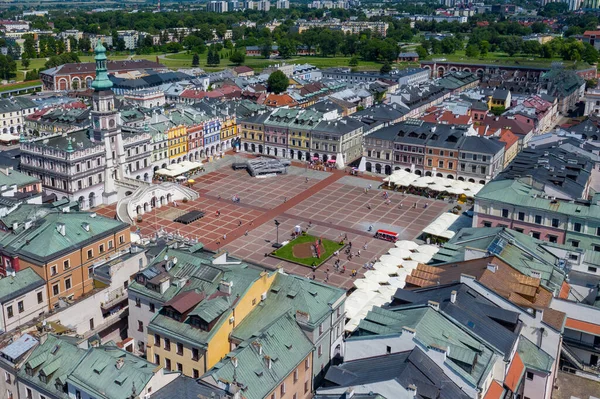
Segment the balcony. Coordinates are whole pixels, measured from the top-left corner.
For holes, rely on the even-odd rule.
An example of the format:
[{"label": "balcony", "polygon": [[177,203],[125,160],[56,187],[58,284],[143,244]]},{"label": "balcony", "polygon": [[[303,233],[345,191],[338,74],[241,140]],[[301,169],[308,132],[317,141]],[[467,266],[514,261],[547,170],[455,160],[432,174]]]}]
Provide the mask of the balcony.
[{"label": "balcony", "polygon": [[118,305],[128,300],[128,292],[122,288],[112,291],[107,294],[107,299],[105,302],[101,302],[101,309],[106,312]]}]

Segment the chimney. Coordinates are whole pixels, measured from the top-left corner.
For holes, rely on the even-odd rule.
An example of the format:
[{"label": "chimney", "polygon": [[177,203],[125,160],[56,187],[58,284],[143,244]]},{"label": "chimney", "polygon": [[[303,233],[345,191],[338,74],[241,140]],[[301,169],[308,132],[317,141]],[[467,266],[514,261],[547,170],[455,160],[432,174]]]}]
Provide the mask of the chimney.
[{"label": "chimney", "polygon": [[407,388],[407,389],[410,395],[411,393],[413,397],[416,397],[417,395],[417,389],[416,385],[412,384],[410,384]]},{"label": "chimney", "polygon": [[15,221],[12,225],[12,230],[14,230],[12,231],[17,230],[18,226],[18,223],[16,222]]},{"label": "chimney", "polygon": [[439,303],[434,301],[429,300],[428,302],[428,306],[432,308],[437,311],[439,311]]},{"label": "chimney", "polygon": [[252,344],[258,352],[259,355],[262,355],[262,346],[258,341],[254,341]]},{"label": "chimney", "polygon": [[490,272],[495,273],[497,271],[498,267],[497,265],[492,263],[488,263],[487,266],[487,270],[492,271]]},{"label": "chimney", "polygon": [[233,367],[236,368],[238,367],[238,361],[237,357],[232,357],[231,359]]},{"label": "chimney", "polygon": [[457,295],[457,291],[455,290],[454,289],[451,293],[451,297],[450,300],[452,304],[456,303]]},{"label": "chimney", "polygon": [[308,313],[298,310],[296,312],[296,320],[298,323],[307,324],[310,320],[310,316]]},{"label": "chimney", "polygon": [[119,370],[123,367],[124,363],[124,359],[122,358],[118,358],[116,362],[116,368]]},{"label": "chimney", "polygon": [[82,222],[82,228],[87,232],[91,231],[90,230],[90,226],[89,223],[84,222],[83,224]]},{"label": "chimney", "polygon": [[219,287],[219,291],[230,295],[232,290],[233,282],[231,281],[229,282],[225,281],[221,281]]},{"label": "chimney", "polygon": [[350,399],[354,397],[355,392],[354,387],[349,387],[344,394],[344,399]]},{"label": "chimney", "polygon": [[270,370],[272,367],[272,360],[270,356],[266,355],[264,357],[265,363],[268,369]]},{"label": "chimney", "polygon": [[66,236],[66,227],[64,223],[57,223],[56,228],[59,233],[63,236]]}]

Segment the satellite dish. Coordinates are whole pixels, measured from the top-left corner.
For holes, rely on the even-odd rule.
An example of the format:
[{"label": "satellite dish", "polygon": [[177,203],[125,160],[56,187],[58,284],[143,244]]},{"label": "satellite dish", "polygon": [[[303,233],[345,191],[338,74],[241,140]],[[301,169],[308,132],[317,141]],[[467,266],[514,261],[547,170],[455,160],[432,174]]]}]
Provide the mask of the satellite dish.
[{"label": "satellite dish", "polygon": [[173,264],[176,265],[178,261],[179,260],[175,257],[174,259],[173,257]]}]

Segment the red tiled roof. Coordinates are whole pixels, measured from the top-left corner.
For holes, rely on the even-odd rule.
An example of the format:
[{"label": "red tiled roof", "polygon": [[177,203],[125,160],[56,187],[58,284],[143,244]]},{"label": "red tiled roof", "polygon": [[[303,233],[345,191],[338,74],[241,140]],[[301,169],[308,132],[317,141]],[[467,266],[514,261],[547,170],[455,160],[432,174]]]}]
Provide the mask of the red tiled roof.
[{"label": "red tiled roof", "polygon": [[516,135],[509,130],[507,129],[502,129],[499,138],[500,136],[500,141],[504,142],[505,144],[505,148],[507,149],[511,147],[516,143],[519,139]]},{"label": "red tiled roof", "polygon": [[582,321],[567,317],[565,327],[576,330],[589,333],[595,335],[600,336],[600,325]]},{"label": "red tiled roof", "polygon": [[589,30],[591,31],[585,31],[583,35],[586,36],[596,35],[600,35],[600,31],[596,30],[596,31]]},{"label": "red tiled roof", "polygon": [[297,105],[296,101],[292,97],[287,94],[278,94],[280,95],[273,94],[269,94],[264,103],[265,105],[273,107],[293,106]]},{"label": "red tiled roof", "polygon": [[504,385],[509,388],[512,392],[516,392],[517,388],[518,388],[524,373],[525,368],[523,363],[517,351],[514,356],[504,381]]},{"label": "red tiled roof", "polygon": [[247,66],[239,66],[232,69],[237,73],[242,73],[253,72],[253,69]]},{"label": "red tiled roof", "polygon": [[[151,61],[143,59],[138,60],[130,60],[108,61],[107,64],[107,68],[109,73],[121,72],[137,70],[160,68],[164,68],[164,65]],[[76,74],[95,73],[96,66],[94,62],[89,62],[85,63],[69,63],[58,66],[53,72],[52,75],[57,76],[68,75],[76,73]]]},{"label": "red tiled roof", "polygon": [[484,399],[499,399],[503,397],[504,393],[504,389],[501,384],[494,380],[491,384],[486,393],[484,397]]}]

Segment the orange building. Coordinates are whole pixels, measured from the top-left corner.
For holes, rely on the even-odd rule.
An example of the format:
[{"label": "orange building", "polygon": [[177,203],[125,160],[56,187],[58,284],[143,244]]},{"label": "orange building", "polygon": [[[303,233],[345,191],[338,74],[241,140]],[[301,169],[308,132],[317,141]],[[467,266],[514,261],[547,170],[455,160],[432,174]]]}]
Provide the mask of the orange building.
[{"label": "orange building", "polygon": [[20,207],[0,220],[0,254],[7,269],[16,271],[31,268],[46,281],[47,296],[50,309],[57,306],[59,299],[67,301],[74,300],[93,290],[93,264],[101,259],[107,258],[130,246],[130,234],[128,225],[118,221],[91,213],[72,211],[66,212],[50,205],[27,205]]}]

